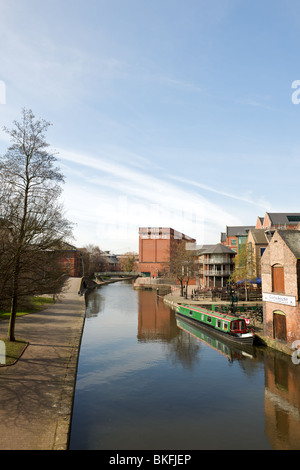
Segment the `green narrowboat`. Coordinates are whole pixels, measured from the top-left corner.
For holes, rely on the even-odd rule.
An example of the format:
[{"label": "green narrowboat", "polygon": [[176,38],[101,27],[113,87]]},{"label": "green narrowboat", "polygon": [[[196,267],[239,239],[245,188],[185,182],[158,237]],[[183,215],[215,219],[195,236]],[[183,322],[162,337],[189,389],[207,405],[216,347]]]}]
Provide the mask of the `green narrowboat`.
[{"label": "green narrowboat", "polygon": [[243,344],[252,345],[254,340],[254,333],[246,327],[246,323],[244,318],[239,317],[227,314],[223,314],[215,311],[211,311],[198,306],[185,304],[178,304],[176,311],[177,314],[189,320],[200,324],[205,327],[212,329],[217,333],[225,337],[231,342]]}]

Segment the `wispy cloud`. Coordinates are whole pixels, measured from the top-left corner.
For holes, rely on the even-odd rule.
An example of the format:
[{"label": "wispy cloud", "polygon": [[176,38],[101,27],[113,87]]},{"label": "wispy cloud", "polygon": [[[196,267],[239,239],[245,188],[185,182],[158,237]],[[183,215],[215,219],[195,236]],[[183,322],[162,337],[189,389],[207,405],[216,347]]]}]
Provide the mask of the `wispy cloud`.
[{"label": "wispy cloud", "polygon": [[102,236],[119,237],[126,232],[127,239],[137,237],[137,227],[142,226],[171,226],[187,234],[196,238],[199,243],[219,240],[220,231],[227,225],[235,225],[239,223],[238,217],[233,216],[217,205],[195,192],[168,181],[167,175],[157,176],[110,160],[105,156],[91,156],[70,151],[60,150],[61,159],[65,165],[71,164],[73,169],[75,165],[81,168],[81,178],[76,186],[67,188],[65,195],[68,206],[79,219],[89,208],[91,215],[88,222],[92,224],[92,217],[97,227],[97,234],[102,233]]},{"label": "wispy cloud", "polygon": [[269,203],[264,197],[260,196],[259,199],[253,199],[246,195],[238,194],[238,195],[217,189],[207,185],[188,179],[177,176],[171,175],[170,176],[171,179],[197,187],[206,191],[212,192],[229,198],[238,200],[264,209],[269,206]]}]

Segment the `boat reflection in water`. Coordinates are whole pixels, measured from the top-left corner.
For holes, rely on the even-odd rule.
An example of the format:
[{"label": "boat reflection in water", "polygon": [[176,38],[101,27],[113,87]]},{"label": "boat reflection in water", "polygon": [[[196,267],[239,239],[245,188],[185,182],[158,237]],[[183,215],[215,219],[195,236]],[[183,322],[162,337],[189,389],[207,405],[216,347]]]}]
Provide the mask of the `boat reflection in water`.
[{"label": "boat reflection in water", "polygon": [[196,325],[177,317],[176,319],[177,327],[178,327],[212,348],[228,358],[231,363],[235,360],[242,360],[247,358],[253,359],[252,350],[251,346],[241,345],[243,346],[238,345],[233,347],[232,344],[226,344],[225,340],[221,341],[219,337],[214,337],[212,332],[210,335],[207,330],[201,329],[201,326]]}]

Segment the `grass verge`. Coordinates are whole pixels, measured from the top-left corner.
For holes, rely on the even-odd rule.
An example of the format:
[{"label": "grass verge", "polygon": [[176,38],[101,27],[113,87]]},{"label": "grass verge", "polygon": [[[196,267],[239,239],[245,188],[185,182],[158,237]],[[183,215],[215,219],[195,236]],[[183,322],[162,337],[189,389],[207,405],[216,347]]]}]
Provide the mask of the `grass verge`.
[{"label": "grass verge", "polygon": [[[30,299],[30,304],[28,307],[20,309],[17,313],[17,316],[21,316],[29,314],[38,312],[44,309],[49,305],[54,303],[54,299],[47,297],[34,297]],[[10,316],[10,312],[6,311],[1,311],[0,309],[0,320],[3,319],[8,319]]]}]

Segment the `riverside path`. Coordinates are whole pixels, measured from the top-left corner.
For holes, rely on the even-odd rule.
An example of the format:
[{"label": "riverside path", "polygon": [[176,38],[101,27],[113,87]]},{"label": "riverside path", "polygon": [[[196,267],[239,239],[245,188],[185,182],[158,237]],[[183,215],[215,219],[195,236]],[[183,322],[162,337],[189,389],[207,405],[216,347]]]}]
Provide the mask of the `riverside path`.
[{"label": "riverside path", "polygon": [[[85,316],[85,301],[83,296],[78,295],[81,279],[77,278],[70,278],[67,283],[65,291],[57,302],[41,312],[17,318],[16,327],[16,337],[28,341],[29,345],[18,362],[14,366],[0,367],[0,450],[67,450],[72,412],[73,400],[79,351]],[[7,334],[8,321],[0,321],[0,338]]]}]

